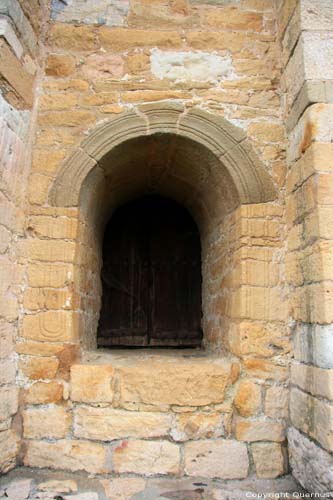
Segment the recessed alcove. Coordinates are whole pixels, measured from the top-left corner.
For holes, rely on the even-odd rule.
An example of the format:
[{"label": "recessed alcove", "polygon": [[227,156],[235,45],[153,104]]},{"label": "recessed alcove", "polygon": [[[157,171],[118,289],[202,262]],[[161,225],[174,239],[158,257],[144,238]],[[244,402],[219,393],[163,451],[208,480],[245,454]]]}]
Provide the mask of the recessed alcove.
[{"label": "recessed alcove", "polygon": [[102,303],[98,327],[97,340],[98,347],[200,347],[202,339],[201,320],[201,257],[200,236],[196,224],[186,209],[170,199],[156,195],[149,195],[134,200],[117,209],[106,226],[103,242],[103,262],[101,274],[102,284]]}]

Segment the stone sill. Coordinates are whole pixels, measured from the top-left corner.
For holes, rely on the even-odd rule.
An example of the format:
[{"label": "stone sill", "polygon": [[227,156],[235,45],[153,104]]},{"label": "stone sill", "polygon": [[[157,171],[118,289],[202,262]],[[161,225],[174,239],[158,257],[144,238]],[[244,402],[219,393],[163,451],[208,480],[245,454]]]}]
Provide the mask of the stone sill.
[{"label": "stone sill", "polygon": [[197,349],[171,349],[158,348],[128,349],[125,348],[121,349],[100,349],[93,351],[83,351],[80,364],[106,365],[119,366],[132,366],[136,364],[143,364],[147,362],[154,364],[155,362],[172,363],[176,362],[188,364],[206,365],[209,364],[229,366],[232,361],[224,356],[219,356],[213,353]]}]

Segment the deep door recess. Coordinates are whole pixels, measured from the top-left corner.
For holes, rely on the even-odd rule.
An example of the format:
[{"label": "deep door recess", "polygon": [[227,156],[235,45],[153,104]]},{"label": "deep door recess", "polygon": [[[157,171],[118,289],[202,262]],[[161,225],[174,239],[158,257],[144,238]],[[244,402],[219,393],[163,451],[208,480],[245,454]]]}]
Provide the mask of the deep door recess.
[{"label": "deep door recess", "polygon": [[103,249],[102,285],[103,289],[102,306],[98,330],[98,346],[103,347],[143,346],[166,347],[193,347],[201,345],[202,336],[201,325],[201,260],[200,237],[195,223],[190,215],[182,206],[171,200],[157,196],[147,196],[122,206],[115,212],[106,228]]}]

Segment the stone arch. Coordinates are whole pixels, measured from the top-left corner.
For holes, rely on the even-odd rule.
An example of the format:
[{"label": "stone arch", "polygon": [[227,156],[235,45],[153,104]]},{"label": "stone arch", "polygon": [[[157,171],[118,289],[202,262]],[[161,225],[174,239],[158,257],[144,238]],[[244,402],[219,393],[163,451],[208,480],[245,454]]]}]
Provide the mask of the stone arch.
[{"label": "stone arch", "polygon": [[[52,206],[78,206],[83,185],[88,177],[104,176],[105,169],[102,164],[111,152],[118,146],[135,139],[163,134],[169,134],[190,141],[194,144],[201,146],[201,151],[215,160],[215,169],[219,166],[225,171],[235,187],[239,204],[261,203],[276,199],[276,192],[270,176],[254,152],[248,140],[244,131],[222,118],[197,108],[186,110],[180,105],[172,103],[161,103],[154,105],[143,105],[132,111],[125,112],[99,126],[89,135],[66,161],[59,172],[50,191],[49,202]],[[107,168],[112,170],[112,165]]]}]

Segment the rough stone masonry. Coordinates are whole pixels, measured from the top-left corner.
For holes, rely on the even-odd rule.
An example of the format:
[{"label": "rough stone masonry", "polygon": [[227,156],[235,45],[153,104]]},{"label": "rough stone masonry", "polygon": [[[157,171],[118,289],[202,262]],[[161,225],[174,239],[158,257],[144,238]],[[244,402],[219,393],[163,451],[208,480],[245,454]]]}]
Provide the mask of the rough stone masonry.
[{"label": "rough stone masonry", "polygon": [[[333,171],[333,68],[333,6],[330,0],[119,0],[0,0],[0,147],[1,153],[0,206],[0,342],[0,470],[4,473],[21,466],[107,476],[108,481],[121,481],[130,476],[139,485],[148,478],[219,480],[275,479],[290,473],[309,492],[327,493],[333,490],[333,286]],[[201,235],[203,348],[199,351],[111,351],[97,349],[96,336],[102,297],[101,274],[104,225],[118,206],[150,191],[178,200],[191,212]]]}]

